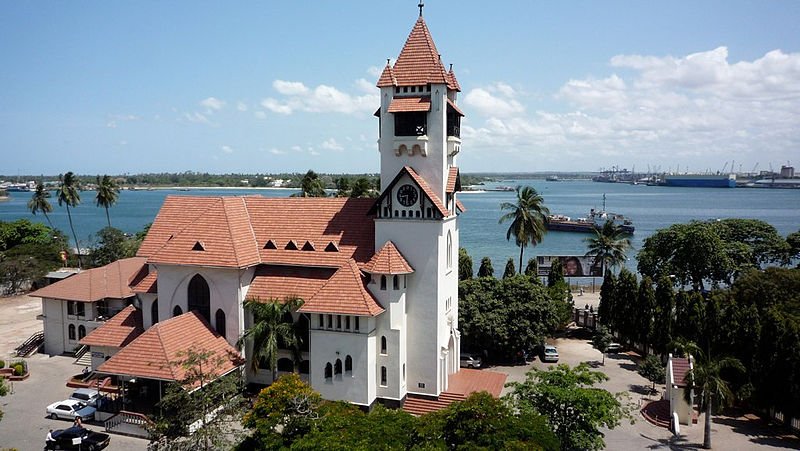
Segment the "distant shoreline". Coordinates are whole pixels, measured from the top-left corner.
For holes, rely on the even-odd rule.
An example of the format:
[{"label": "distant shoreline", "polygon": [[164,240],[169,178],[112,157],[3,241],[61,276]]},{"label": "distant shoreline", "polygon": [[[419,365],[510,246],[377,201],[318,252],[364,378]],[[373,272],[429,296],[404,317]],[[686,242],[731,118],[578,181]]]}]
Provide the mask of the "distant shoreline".
[{"label": "distant shoreline", "polygon": [[300,188],[280,187],[233,187],[227,186],[223,187],[213,186],[149,186],[145,187],[139,186],[125,187],[123,191],[173,190],[179,190],[177,191],[186,190],[296,190],[300,191]]}]

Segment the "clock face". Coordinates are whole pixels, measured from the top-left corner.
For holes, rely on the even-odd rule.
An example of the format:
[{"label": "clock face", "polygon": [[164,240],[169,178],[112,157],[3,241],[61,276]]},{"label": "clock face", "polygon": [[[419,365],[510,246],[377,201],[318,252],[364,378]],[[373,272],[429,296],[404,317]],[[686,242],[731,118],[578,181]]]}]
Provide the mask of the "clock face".
[{"label": "clock face", "polygon": [[402,206],[408,207],[416,203],[418,198],[418,193],[417,189],[413,185],[405,184],[400,187],[397,192],[397,199]]}]

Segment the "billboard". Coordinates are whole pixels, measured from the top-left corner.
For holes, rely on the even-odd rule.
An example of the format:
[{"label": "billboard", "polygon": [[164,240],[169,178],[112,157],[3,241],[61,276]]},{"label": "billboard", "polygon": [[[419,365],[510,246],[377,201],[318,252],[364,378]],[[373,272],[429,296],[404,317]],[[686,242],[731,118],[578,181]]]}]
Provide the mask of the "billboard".
[{"label": "billboard", "polygon": [[537,256],[538,270],[539,276],[548,276],[553,260],[560,260],[563,269],[565,277],[602,277],[601,264],[595,264],[593,257],[579,256]]}]

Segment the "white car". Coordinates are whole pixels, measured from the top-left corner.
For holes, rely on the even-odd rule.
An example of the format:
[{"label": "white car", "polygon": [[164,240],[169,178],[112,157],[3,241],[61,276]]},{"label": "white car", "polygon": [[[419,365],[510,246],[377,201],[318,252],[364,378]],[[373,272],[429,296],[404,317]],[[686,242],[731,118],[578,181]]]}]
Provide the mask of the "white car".
[{"label": "white car", "polygon": [[51,404],[47,407],[46,412],[47,416],[53,419],[68,419],[72,420],[79,415],[83,420],[89,420],[93,419],[96,411],[95,407],[88,406],[81,401],[70,399]]},{"label": "white car", "polygon": [[76,389],[71,395],[69,399],[76,400],[84,403],[88,405],[88,406],[97,407],[97,403],[99,398],[100,398],[100,394],[97,390],[85,388]]},{"label": "white car", "polygon": [[558,362],[559,356],[558,352],[556,347],[551,345],[546,345],[543,350],[541,358],[542,362]]}]

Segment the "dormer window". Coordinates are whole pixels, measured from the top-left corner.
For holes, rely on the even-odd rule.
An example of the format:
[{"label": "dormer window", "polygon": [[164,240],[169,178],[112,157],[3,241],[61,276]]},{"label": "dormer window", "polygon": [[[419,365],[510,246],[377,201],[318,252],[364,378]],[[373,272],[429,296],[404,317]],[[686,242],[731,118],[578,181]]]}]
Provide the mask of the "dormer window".
[{"label": "dormer window", "polygon": [[205,251],[205,249],[203,244],[201,241],[197,241],[192,248],[193,251]]},{"label": "dormer window", "polygon": [[427,134],[427,112],[400,112],[398,113],[394,113],[395,125],[395,136],[422,136]]},{"label": "dormer window", "polygon": [[303,251],[314,251],[315,249],[315,248],[312,242],[308,241],[306,241],[302,248]]},{"label": "dormer window", "polygon": [[286,244],[285,249],[286,250],[298,250],[298,248],[297,243],[293,240],[291,240]]},{"label": "dormer window", "polygon": [[332,241],[328,243],[328,244],[324,250],[326,252],[337,252],[340,250],[339,249],[336,243]]},{"label": "dormer window", "polygon": [[274,250],[278,248],[273,240],[268,240],[265,244],[263,248],[264,249],[269,249]]}]

